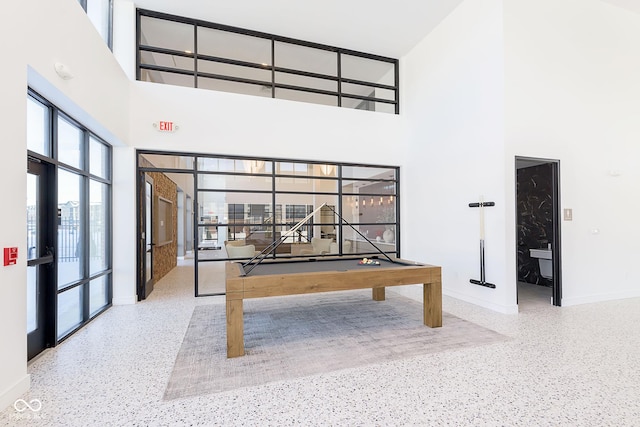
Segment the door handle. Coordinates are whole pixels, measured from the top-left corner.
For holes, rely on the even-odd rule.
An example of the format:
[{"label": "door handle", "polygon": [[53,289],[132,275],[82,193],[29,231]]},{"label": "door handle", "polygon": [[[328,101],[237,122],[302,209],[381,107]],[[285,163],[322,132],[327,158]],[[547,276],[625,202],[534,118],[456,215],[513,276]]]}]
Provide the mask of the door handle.
[{"label": "door handle", "polygon": [[33,259],[27,261],[27,266],[36,266],[44,264],[49,264],[54,262],[55,258],[54,253],[52,248],[46,247],[45,248],[45,255],[41,257]]},{"label": "door handle", "polygon": [[46,256],[33,260],[28,261],[28,266],[34,266],[38,265],[45,264],[53,263],[54,259],[53,255],[46,255]]}]

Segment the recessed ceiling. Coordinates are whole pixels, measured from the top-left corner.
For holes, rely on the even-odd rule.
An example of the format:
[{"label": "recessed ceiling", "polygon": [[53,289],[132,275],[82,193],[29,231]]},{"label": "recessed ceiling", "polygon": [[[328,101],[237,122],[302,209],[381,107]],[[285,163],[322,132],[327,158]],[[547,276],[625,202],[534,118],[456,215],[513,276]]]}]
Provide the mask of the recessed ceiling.
[{"label": "recessed ceiling", "polygon": [[297,0],[246,0],[242,1],[216,0],[136,0],[136,7],[217,23],[234,26],[312,42],[395,58],[399,58],[406,54],[464,0],[397,0],[393,2],[377,0],[326,0],[318,2],[309,2]]}]

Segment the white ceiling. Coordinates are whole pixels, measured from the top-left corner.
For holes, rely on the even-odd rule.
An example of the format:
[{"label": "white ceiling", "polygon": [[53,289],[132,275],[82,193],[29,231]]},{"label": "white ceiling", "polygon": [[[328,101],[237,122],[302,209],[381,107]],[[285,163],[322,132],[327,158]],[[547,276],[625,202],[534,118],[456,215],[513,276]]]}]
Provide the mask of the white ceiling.
[{"label": "white ceiling", "polygon": [[[327,0],[311,2],[300,0],[134,0],[137,7],[218,23],[349,49],[396,58],[400,58],[407,53],[464,0],[397,0],[393,1],[371,0]],[[640,0],[601,0],[607,3],[640,14]]]},{"label": "white ceiling", "polygon": [[601,0],[607,3],[608,3],[628,10],[636,13],[640,13],[640,0]]},{"label": "white ceiling", "polygon": [[222,24],[234,26],[312,42],[395,58],[399,58],[406,54],[464,0],[396,0],[392,2],[379,0],[327,0],[312,2],[296,0],[135,0],[136,7]]}]

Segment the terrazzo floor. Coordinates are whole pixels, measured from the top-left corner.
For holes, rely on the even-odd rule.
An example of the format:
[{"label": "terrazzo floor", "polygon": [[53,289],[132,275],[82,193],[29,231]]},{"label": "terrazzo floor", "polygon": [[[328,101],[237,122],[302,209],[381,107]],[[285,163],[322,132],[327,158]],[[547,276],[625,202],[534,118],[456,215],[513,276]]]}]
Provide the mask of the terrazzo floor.
[{"label": "terrazzo floor", "polygon": [[525,306],[527,301],[522,297],[519,315],[503,315],[446,297],[443,301],[444,311],[513,338],[499,343],[432,354],[209,395],[165,401],[163,394],[195,305],[224,303],[222,297],[194,298],[191,269],[178,267],[157,284],[153,293],[145,302],[130,306],[113,307],[56,348],[48,351],[29,365],[33,388],[23,398],[27,403],[37,399],[42,403],[39,411],[17,411],[12,405],[0,413],[0,426],[172,426],[196,425],[209,426],[547,426],[639,426],[640,419],[640,299],[632,299],[560,308],[547,304]]},{"label": "terrazzo floor", "polygon": [[552,288],[523,282],[518,282],[517,287],[517,294],[519,310],[520,313],[538,309],[539,308],[544,308],[547,306],[552,304]]}]

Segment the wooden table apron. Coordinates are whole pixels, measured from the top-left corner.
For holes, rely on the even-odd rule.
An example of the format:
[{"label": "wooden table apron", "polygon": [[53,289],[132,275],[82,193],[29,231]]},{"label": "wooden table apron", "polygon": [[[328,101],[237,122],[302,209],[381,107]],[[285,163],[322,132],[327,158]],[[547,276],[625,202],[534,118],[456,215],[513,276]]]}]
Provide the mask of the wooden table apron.
[{"label": "wooden table apron", "polygon": [[442,307],[441,268],[437,266],[413,264],[411,261],[397,260],[407,265],[394,265],[393,267],[373,266],[366,270],[361,269],[341,271],[326,271],[248,276],[242,276],[241,264],[236,262],[227,262],[225,267],[226,283],[226,308],[227,358],[244,356],[243,299],[254,298],[346,290],[372,288],[372,296],[375,301],[385,300],[385,287],[422,283],[424,300],[423,319],[425,325],[433,328],[442,326]]}]

